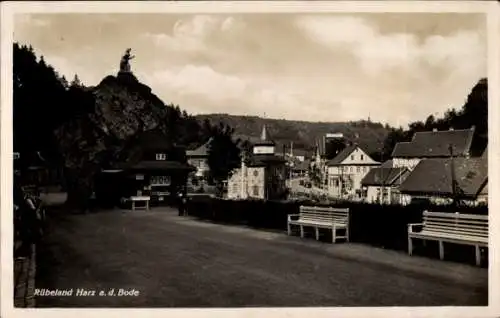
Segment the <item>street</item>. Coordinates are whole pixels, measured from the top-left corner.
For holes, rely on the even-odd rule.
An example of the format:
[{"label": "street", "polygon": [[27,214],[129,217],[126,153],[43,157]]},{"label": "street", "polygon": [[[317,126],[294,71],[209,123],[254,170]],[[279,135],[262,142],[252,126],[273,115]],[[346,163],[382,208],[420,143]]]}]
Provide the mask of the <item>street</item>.
[{"label": "street", "polygon": [[[63,211],[50,215],[49,233],[39,250],[37,288],[51,290],[74,290],[73,296],[37,296],[37,307],[224,307],[247,306],[394,306],[487,305],[487,270],[467,265],[417,257],[410,257],[405,254],[352,243],[342,244],[319,243],[314,240],[288,236],[284,233],[260,231],[242,227],[218,225],[178,216],[174,209],[158,208],[148,212],[105,211],[84,215],[65,215]],[[121,290],[132,296],[98,296],[99,291]],[[75,295],[77,288],[98,293],[82,297]]]}]

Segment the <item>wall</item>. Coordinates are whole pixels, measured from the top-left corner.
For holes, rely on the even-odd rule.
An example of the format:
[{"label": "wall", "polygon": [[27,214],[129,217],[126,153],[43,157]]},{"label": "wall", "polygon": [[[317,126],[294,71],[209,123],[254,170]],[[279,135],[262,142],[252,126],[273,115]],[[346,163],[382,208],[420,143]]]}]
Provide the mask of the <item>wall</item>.
[{"label": "wall", "polygon": [[[356,148],[349,156],[342,161],[340,166],[328,166],[328,193],[332,196],[337,197],[341,197],[341,189],[348,191],[348,196],[356,195],[356,190],[361,191],[361,181],[372,168],[379,166],[379,163],[374,160],[360,148]],[[350,184],[349,186],[346,180],[351,180]],[[338,181],[338,187],[336,179]],[[341,180],[344,180],[343,184]]]},{"label": "wall", "polygon": [[255,146],[253,149],[253,153],[256,154],[274,154],[275,151],[275,147],[271,145],[267,146]]},{"label": "wall", "polygon": [[[383,203],[390,204],[397,204],[406,205],[410,203],[411,197],[400,193],[397,187],[391,186],[393,187],[384,187],[387,192],[386,201]],[[365,198],[366,202],[371,203],[376,203],[381,199],[380,195],[380,191],[382,191],[382,186],[369,186],[365,189],[367,189]]]},{"label": "wall", "polygon": [[250,198],[264,199],[265,195],[265,178],[266,176],[264,167],[248,167],[248,194]]},{"label": "wall", "polygon": [[189,164],[195,167],[196,167],[197,171],[196,170],[195,175],[199,177],[203,176],[209,171],[208,160],[205,158],[190,158],[187,160],[188,164]]},{"label": "wall", "polygon": [[393,158],[393,166],[394,168],[405,167],[412,171],[420,161],[422,159],[416,158]]}]

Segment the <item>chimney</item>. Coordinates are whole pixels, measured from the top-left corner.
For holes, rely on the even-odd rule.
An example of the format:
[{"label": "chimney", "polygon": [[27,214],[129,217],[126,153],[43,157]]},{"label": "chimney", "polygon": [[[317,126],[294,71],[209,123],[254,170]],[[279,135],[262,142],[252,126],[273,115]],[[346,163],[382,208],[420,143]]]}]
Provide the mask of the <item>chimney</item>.
[{"label": "chimney", "polygon": [[439,130],[437,128],[432,128],[434,129],[431,131],[436,132]]}]

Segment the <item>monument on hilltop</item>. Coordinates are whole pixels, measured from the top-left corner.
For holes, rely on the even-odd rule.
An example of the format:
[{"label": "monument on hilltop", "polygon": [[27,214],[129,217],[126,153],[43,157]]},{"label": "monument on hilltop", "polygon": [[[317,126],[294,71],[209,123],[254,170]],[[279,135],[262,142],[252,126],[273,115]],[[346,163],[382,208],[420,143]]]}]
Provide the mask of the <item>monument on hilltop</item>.
[{"label": "monument on hilltop", "polygon": [[131,55],[131,48],[127,48],[120,62],[120,69],[119,73],[131,73],[131,69],[129,61],[133,59],[136,56]]}]

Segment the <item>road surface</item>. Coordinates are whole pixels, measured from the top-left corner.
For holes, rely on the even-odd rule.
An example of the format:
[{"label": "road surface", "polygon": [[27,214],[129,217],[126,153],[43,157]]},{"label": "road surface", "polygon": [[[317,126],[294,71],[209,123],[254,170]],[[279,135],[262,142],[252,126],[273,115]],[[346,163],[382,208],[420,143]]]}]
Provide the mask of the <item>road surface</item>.
[{"label": "road surface", "polygon": [[[176,211],[165,209],[146,212],[106,211],[84,215],[67,215],[60,213],[51,215],[50,230],[43,246],[39,248],[37,288],[50,290],[73,290],[73,295],[57,297],[37,296],[36,301],[39,307],[212,307],[259,306],[384,306],[487,305],[487,269],[415,256],[409,257],[403,253],[350,243],[334,244],[288,236],[284,233],[259,231],[242,227],[219,225],[177,216]],[[94,296],[76,296],[77,289],[97,292]],[[119,289],[136,294],[135,296],[116,296]],[[100,291],[107,292],[115,289],[115,296],[97,296]]]}]

